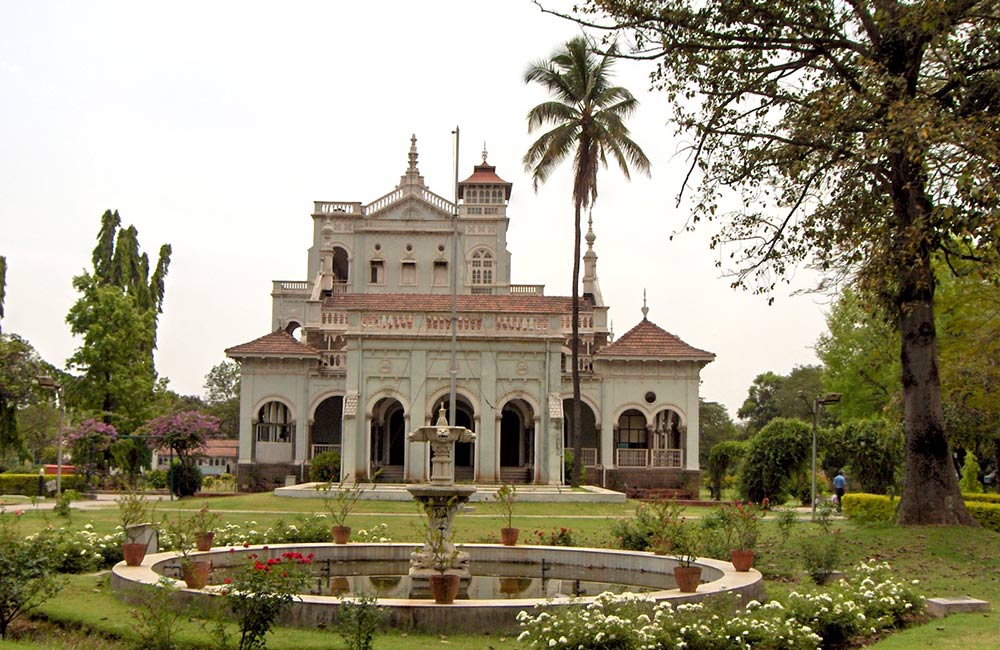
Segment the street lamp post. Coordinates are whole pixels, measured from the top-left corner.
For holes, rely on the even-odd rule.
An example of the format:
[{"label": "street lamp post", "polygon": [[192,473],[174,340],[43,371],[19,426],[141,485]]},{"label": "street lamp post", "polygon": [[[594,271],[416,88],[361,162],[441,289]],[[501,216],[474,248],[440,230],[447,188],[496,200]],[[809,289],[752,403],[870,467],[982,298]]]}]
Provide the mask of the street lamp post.
[{"label": "street lamp post", "polygon": [[823,405],[835,404],[841,400],[842,395],[839,393],[827,393],[817,396],[810,401],[803,391],[799,391],[797,396],[801,399],[809,406],[813,418],[812,431],[812,441],[811,464],[812,479],[811,484],[811,516],[815,520],[816,510],[817,478],[817,471],[816,467],[817,459],[817,440],[818,416]]},{"label": "street lamp post", "polygon": [[61,485],[63,450],[63,427],[65,416],[65,407],[61,385],[54,381],[53,378],[47,375],[39,375],[37,379],[39,386],[43,389],[52,391],[59,407],[59,421],[57,433],[57,462],[56,485],[56,497],[61,496]]}]

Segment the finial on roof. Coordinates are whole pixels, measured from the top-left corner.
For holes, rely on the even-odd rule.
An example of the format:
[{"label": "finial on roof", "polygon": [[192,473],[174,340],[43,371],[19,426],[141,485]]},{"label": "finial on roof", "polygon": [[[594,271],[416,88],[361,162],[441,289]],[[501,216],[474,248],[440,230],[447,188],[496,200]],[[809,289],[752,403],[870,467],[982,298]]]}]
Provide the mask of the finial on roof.
[{"label": "finial on roof", "polygon": [[643,295],[643,306],[641,310],[643,315],[643,321],[647,320],[647,316],[649,310],[647,306],[646,295],[646,291],[644,288]]},{"label": "finial on roof", "polygon": [[596,236],[593,230],[592,213],[588,214],[588,231],[585,237],[588,247],[588,249],[592,249],[594,243],[596,239]]},{"label": "finial on roof", "polygon": [[482,158],[483,164],[486,164],[487,160],[487,153],[486,142],[484,141],[482,154]]},{"label": "finial on roof", "polygon": [[408,172],[417,172],[417,161],[418,155],[416,145],[416,138],[415,134],[411,134],[411,144],[408,156],[409,163]]}]

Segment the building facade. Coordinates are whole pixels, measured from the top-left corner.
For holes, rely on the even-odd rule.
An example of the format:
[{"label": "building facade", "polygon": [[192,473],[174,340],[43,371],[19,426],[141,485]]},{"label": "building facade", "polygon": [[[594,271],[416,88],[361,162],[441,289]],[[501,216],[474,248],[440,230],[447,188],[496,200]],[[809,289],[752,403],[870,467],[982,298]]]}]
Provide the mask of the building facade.
[{"label": "building facade", "polygon": [[[273,282],[271,334],[226,350],[242,367],[239,472],[241,487],[307,479],[310,458],[324,451],[339,451],[344,478],[419,483],[429,478],[429,452],[426,443],[407,443],[407,431],[434,422],[439,409],[449,407],[452,283],[457,287],[456,423],[476,431],[477,441],[456,446],[456,480],[552,484],[564,481],[564,450],[569,446],[571,298],[545,295],[544,286],[511,283],[507,208],[513,186],[500,178],[486,157],[458,187],[458,205],[430,191],[419,174],[415,136],[411,141],[407,168],[394,190],[370,203],[316,201],[312,212],[313,242],[308,251],[307,280]],[[582,377],[583,458],[589,481],[608,485],[681,487],[698,483],[698,374],[715,355],[688,345],[645,318],[615,341],[597,278],[595,235],[590,227],[584,257],[580,313],[580,366]]]}]

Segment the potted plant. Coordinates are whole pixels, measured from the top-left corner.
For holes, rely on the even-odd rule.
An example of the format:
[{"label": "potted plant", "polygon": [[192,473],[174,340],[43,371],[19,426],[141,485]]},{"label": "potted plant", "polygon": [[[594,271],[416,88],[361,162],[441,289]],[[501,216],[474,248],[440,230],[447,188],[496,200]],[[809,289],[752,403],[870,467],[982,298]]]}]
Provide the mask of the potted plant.
[{"label": "potted plant", "polygon": [[140,543],[138,539],[139,531],[135,527],[148,519],[151,509],[149,504],[140,493],[128,489],[117,500],[121,525],[125,535],[125,540],[122,545],[123,558],[128,566],[139,566],[142,562],[146,553],[147,547],[146,543]]},{"label": "potted plant", "polygon": [[674,523],[670,524],[666,532],[668,536],[670,549],[677,559],[678,565],[674,567],[673,572],[679,590],[684,593],[694,593],[700,583],[702,568],[694,563],[700,551],[702,541],[700,528],[694,524],[686,523],[686,518],[682,517]]},{"label": "potted plant", "polygon": [[346,518],[354,508],[366,489],[355,481],[351,486],[345,486],[343,479],[335,485],[332,480],[318,485],[316,489],[322,492],[324,506],[331,516],[333,523],[331,530],[333,541],[338,544],[346,544],[350,538],[351,528],[346,525]]},{"label": "potted plant", "polygon": [[212,564],[206,561],[195,560],[192,555],[196,546],[194,529],[191,519],[184,519],[179,513],[175,519],[165,519],[167,535],[175,548],[181,554],[180,565],[182,578],[188,587],[194,589],[201,589],[206,585]]},{"label": "potted plant", "polygon": [[190,528],[194,536],[196,549],[199,551],[207,551],[211,549],[214,538],[214,529],[215,525],[219,519],[218,513],[211,512],[208,508],[208,504],[206,502],[196,513],[189,518]]},{"label": "potted plant", "polygon": [[506,519],[507,526],[500,529],[502,545],[509,546],[514,546],[517,541],[519,533],[519,529],[513,527],[512,522],[513,511],[516,498],[516,487],[511,484],[503,484],[498,490],[494,497],[494,499],[499,506],[503,515]]},{"label": "potted plant", "polygon": [[437,604],[452,604],[457,596],[460,582],[460,575],[455,572],[449,572],[459,551],[452,546],[444,530],[438,529],[433,529],[428,537],[432,558],[432,565],[436,573],[429,575],[429,586],[431,594]]},{"label": "potted plant", "polygon": [[731,526],[731,536],[736,546],[731,552],[731,561],[736,571],[741,572],[749,571],[753,564],[755,556],[754,550],[759,534],[760,522],[762,514],[761,508],[753,504],[738,502],[727,507],[730,515],[727,519]]}]

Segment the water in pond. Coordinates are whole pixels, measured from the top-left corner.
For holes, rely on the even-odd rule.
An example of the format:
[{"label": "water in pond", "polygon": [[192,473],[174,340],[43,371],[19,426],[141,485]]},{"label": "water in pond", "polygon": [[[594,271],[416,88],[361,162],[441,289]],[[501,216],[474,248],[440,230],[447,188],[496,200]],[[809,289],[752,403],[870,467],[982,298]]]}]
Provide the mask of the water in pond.
[{"label": "water in pond", "polygon": [[[626,584],[624,575],[618,576],[617,572],[559,565],[512,563],[476,562],[473,567],[474,575],[461,583],[459,599],[486,600],[524,598],[552,598],[576,596],[593,596],[606,591],[615,593],[630,592],[643,592],[673,588],[672,576],[646,574],[641,579],[642,584]],[[307,592],[315,595],[336,596],[370,594],[382,599],[418,599],[431,598],[426,580],[408,576],[408,562],[372,561],[363,562],[321,561],[314,564],[314,577]],[[214,571],[212,582],[221,583],[225,577],[224,571]],[[629,582],[637,582],[633,573]]]}]

